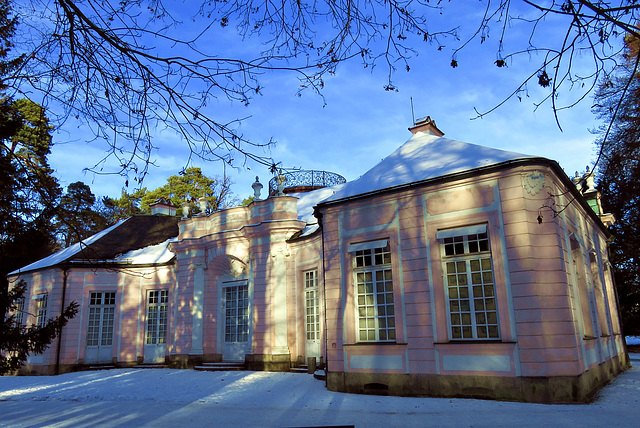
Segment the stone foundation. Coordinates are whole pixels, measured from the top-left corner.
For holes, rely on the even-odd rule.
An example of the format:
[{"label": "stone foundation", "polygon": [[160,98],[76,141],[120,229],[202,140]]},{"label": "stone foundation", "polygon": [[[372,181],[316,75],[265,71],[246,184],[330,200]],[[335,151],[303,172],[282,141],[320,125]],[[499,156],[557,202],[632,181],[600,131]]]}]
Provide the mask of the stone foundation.
[{"label": "stone foundation", "polygon": [[544,403],[582,403],[591,401],[596,392],[629,367],[629,362],[625,353],[576,376],[538,377],[461,376],[433,375],[336,372],[327,372],[327,388],[333,391],[364,394],[407,396],[421,396],[488,399]]},{"label": "stone foundation", "polygon": [[[473,398],[544,403],[582,403],[591,401],[596,392],[630,366],[627,354],[621,354],[606,362],[594,367],[578,376],[535,377],[461,376],[415,374],[358,373],[348,372],[327,372],[327,389],[334,391],[352,393],[381,395]],[[288,372],[292,364],[290,354],[246,354],[245,359],[246,370],[263,371]],[[166,359],[171,368],[189,369],[204,362],[222,362],[222,354],[208,354],[206,355],[172,355]],[[22,375],[55,375],[56,365],[40,365],[26,364],[16,373]],[[76,364],[61,364],[58,369],[60,374],[86,369],[92,365]],[[120,368],[131,367],[138,362],[117,362],[114,366]]]},{"label": "stone foundation", "polygon": [[222,362],[222,354],[212,354],[196,355],[179,354],[175,355],[171,355],[167,357],[166,362],[171,368],[180,369],[191,369],[196,366],[201,364],[206,363]]},{"label": "stone foundation", "polygon": [[[58,370],[59,370],[57,374],[61,374],[85,370],[87,370],[91,367],[99,367],[103,366],[111,368],[128,368],[134,366],[135,362],[122,362],[115,364],[92,364],[88,365],[82,364],[60,364]],[[46,365],[39,365],[25,364],[14,374],[19,375],[32,375],[36,376],[40,375],[51,376],[56,375],[56,364]]]},{"label": "stone foundation", "polygon": [[245,367],[247,370],[262,371],[287,372],[290,370],[291,364],[291,358],[289,354],[247,354],[245,357]]}]

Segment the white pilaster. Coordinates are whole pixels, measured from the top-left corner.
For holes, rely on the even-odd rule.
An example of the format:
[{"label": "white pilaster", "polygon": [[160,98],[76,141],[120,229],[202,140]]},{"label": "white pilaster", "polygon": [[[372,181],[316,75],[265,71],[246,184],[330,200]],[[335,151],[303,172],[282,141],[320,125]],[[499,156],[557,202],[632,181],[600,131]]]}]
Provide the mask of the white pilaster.
[{"label": "white pilaster", "polygon": [[273,300],[275,309],[273,317],[274,317],[275,342],[273,352],[273,354],[290,354],[287,341],[288,334],[287,329],[287,309],[286,286],[286,257],[290,254],[287,248],[283,246],[272,252],[271,255],[273,259],[273,270],[274,292]]},{"label": "white pilaster", "polygon": [[192,325],[192,344],[190,354],[193,355],[201,355],[204,353],[203,348],[203,307],[205,276],[205,272],[206,266],[203,264],[198,264],[194,266],[194,285],[192,305],[192,314],[193,318]]}]

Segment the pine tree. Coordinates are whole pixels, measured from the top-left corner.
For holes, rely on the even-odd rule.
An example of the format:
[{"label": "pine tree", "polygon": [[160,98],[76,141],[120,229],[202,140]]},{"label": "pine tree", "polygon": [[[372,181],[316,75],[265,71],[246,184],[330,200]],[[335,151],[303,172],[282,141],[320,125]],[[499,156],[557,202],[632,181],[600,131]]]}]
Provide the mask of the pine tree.
[{"label": "pine tree", "polygon": [[144,211],[140,208],[141,200],[147,192],[147,188],[142,188],[129,193],[125,190],[122,191],[120,198],[103,197],[99,204],[100,206],[99,211],[103,217],[107,219],[107,224],[110,225],[114,224],[118,221],[136,215],[144,214]]},{"label": "pine tree", "polygon": [[65,248],[73,244],[81,241],[106,228],[109,224],[109,218],[102,213],[96,203],[96,198],[89,186],[82,182],[76,182],[69,185],[66,192],[61,198],[57,210],[57,233]]},{"label": "pine tree", "polygon": [[230,187],[232,183],[228,177],[221,179],[217,177],[212,178],[205,176],[202,172],[201,168],[195,167],[191,167],[176,175],[170,176],[164,186],[148,192],[141,198],[141,208],[145,211],[149,211],[149,206],[159,198],[163,198],[170,199],[179,209],[178,215],[181,213],[181,204],[185,201],[191,202],[193,213],[199,213],[200,211],[196,202],[200,197],[205,197],[211,210],[216,211],[227,207],[236,202],[231,193]]},{"label": "pine tree", "polygon": [[0,0],[0,172],[0,282],[0,375],[18,368],[30,353],[42,352],[59,333],[61,328],[77,311],[75,303],[70,304],[62,313],[39,326],[28,326],[15,322],[26,291],[24,283],[13,284],[10,289],[7,277],[8,273],[50,254],[55,250],[55,236],[52,222],[60,189],[45,158],[49,154],[51,143],[51,128],[41,106],[27,99],[14,100],[5,96],[3,77],[6,72],[15,68],[20,64],[20,57],[8,59],[11,37],[14,32],[15,20],[9,18],[8,2]]}]

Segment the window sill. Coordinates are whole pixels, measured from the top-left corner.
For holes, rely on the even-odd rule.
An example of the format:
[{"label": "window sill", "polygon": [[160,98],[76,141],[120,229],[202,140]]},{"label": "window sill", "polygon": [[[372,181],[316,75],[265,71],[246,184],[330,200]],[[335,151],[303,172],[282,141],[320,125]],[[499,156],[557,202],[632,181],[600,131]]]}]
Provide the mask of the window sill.
[{"label": "window sill", "polygon": [[479,340],[475,339],[473,340],[452,340],[444,342],[434,342],[434,345],[448,345],[452,344],[456,345],[463,344],[497,344],[495,343],[502,344],[515,344],[518,342],[512,341],[505,341],[497,339],[493,340]]},{"label": "window sill", "polygon": [[503,353],[512,352],[517,346],[517,342],[511,341],[498,341],[494,340],[488,341],[483,341],[474,340],[470,341],[455,341],[434,343],[434,347],[436,351],[440,352],[457,354],[458,353],[472,353],[495,352],[499,352]]},{"label": "window sill", "polygon": [[404,346],[408,345],[407,343],[395,342],[356,342],[358,343],[354,343],[344,344],[343,347],[349,347],[370,346]]}]

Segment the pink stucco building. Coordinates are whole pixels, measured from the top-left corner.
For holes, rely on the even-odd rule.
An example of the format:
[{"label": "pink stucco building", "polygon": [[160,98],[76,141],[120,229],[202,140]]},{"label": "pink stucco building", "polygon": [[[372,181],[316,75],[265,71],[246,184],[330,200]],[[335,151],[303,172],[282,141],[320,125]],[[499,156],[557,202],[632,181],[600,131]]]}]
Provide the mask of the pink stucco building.
[{"label": "pink stucco building", "polygon": [[55,373],[98,364],[125,366],[162,362],[181,369],[209,362],[241,362],[249,370],[286,370],[313,356],[325,366],[329,390],[385,394],[477,397],[544,402],[584,401],[628,365],[608,258],[606,226],[613,218],[602,213],[591,173],[571,181],[555,161],[446,139],[428,117],[411,128],[412,138],[357,180],[327,187],[324,178],[292,187],[293,173],[277,194],[250,204],[205,215],[177,218],[172,208],[160,203],[155,208],[156,215],[130,218],[83,242],[10,274],[10,281],[24,279],[29,285],[26,322],[40,322],[74,299],[82,308],[49,350],[28,360],[24,372]]}]

